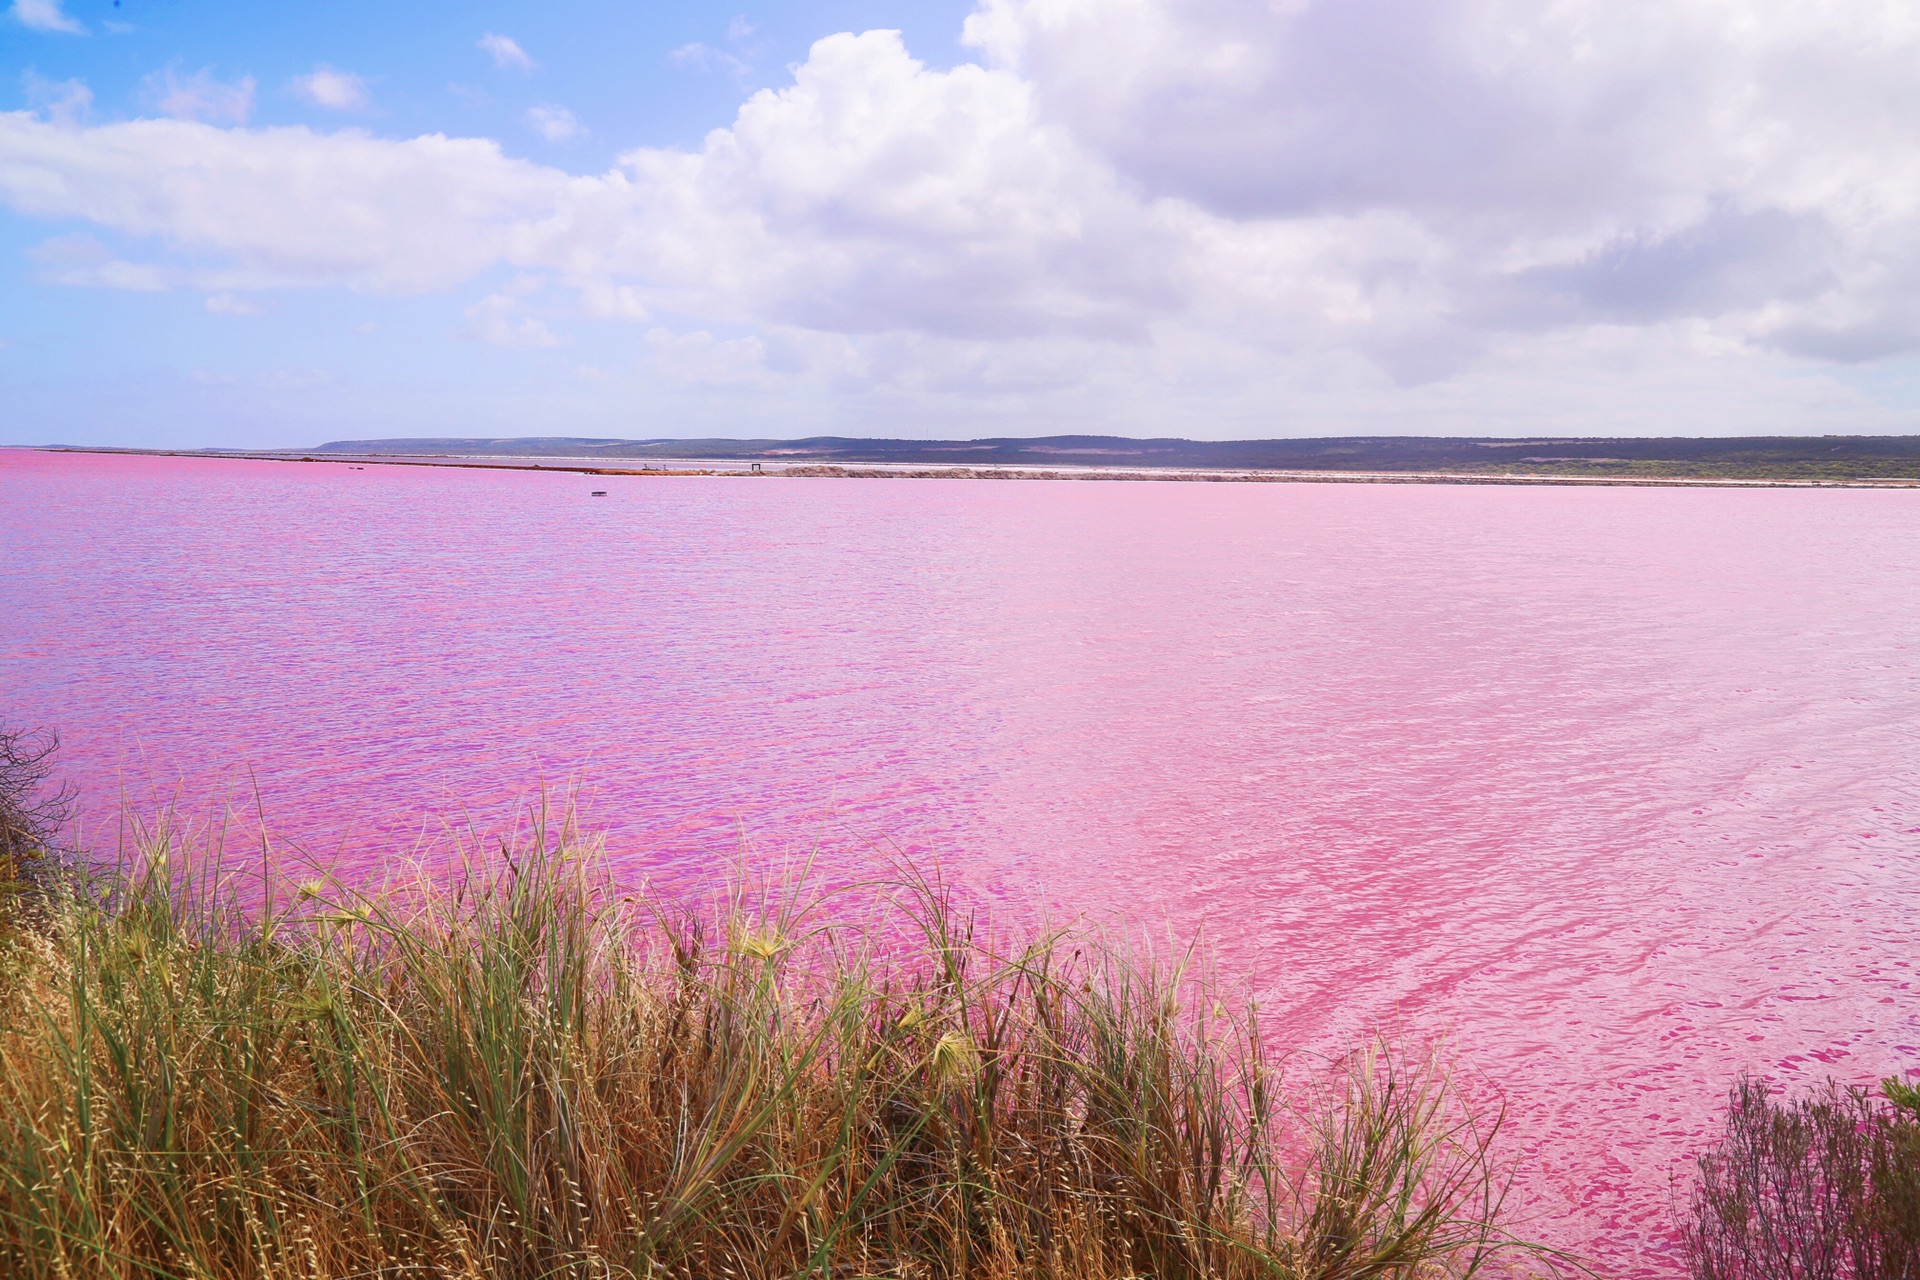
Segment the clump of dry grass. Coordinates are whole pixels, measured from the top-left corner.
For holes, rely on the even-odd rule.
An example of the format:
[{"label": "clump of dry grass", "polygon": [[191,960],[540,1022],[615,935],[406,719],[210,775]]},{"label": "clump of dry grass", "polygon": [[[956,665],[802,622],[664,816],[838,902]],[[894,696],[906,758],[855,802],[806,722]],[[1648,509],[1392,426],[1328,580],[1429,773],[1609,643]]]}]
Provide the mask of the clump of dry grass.
[{"label": "clump of dry grass", "polygon": [[1017,946],[987,934],[937,881],[908,874],[839,918],[799,890],[739,892],[709,913],[619,896],[576,831],[539,829],[426,891],[371,896],[316,883],[267,910],[164,824],[120,874],[64,896],[49,930],[13,936],[0,1015],[0,1270],[17,1277],[930,1277],[1466,1277],[1525,1252],[1502,1233],[1493,1123],[1477,1123],[1430,1065],[1385,1051],[1356,1056],[1322,1105],[1289,1105],[1250,1012],[1231,1012],[1185,967],[1136,959],[1088,934],[1042,933]]}]

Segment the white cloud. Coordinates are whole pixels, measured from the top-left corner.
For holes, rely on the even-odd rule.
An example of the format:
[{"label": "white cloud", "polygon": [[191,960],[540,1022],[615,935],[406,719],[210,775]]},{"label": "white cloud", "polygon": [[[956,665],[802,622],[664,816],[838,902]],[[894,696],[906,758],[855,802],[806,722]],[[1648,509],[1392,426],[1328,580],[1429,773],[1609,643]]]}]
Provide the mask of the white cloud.
[{"label": "white cloud", "polygon": [[476,45],[491,56],[497,68],[515,70],[529,74],[535,67],[535,63],[516,41],[506,36],[489,32],[481,37]]},{"label": "white cloud", "polygon": [[559,105],[543,104],[529,109],[525,115],[530,126],[545,139],[555,142],[566,141],[577,137],[584,133],[584,128],[570,110]]},{"label": "white cloud", "polygon": [[670,60],[679,64],[696,67],[704,71],[716,65],[726,68],[738,79],[743,80],[752,72],[751,64],[743,58],[733,53],[699,42],[693,42],[676,48],[669,53]]},{"label": "white cloud", "polygon": [[263,307],[257,300],[241,295],[230,293],[218,293],[207,296],[204,306],[209,313],[242,316],[253,316],[261,314]]},{"label": "white cloud", "polygon": [[142,81],[144,96],[163,114],[174,118],[240,124],[249,118],[254,103],[255,81],[250,75],[228,84],[219,80],[206,68],[183,78],[177,66],[171,65],[162,71],[151,74]]},{"label": "white cloud", "polygon": [[764,382],[766,343],[757,336],[723,340],[704,330],[682,334],[656,327],[645,334],[644,364],[652,371],[672,380],[706,386],[724,386]]},{"label": "white cloud", "polygon": [[[1873,0],[1728,12],[1722,0],[1429,0],[1270,4],[1262,0],[986,0],[966,29],[985,62],[935,70],[911,58],[896,32],[836,35],[818,42],[784,88],[758,92],[695,149],[638,148],[604,173],[579,175],[506,157],[494,142],[144,120],[82,128],[77,109],[60,120],[0,114],[0,201],[29,216],[81,219],[148,243],[160,261],[146,268],[106,253],[42,264],[50,279],[232,293],[290,284],[401,292],[446,289],[502,268],[548,274],[584,316],[648,321],[644,363],[662,378],[775,398],[784,383],[866,395],[874,413],[938,406],[1075,423],[1238,434],[1374,430],[1862,428],[1881,411],[1833,377],[1834,362],[1920,352],[1920,85],[1907,72],[1920,48],[1920,14]],[[473,305],[468,330],[482,340],[540,347],[561,341],[510,289]],[[580,127],[562,108],[527,121],[555,141]]]},{"label": "white cloud", "polygon": [[222,290],[303,285],[413,294],[451,287],[508,258],[530,227],[551,216],[568,181],[566,175],[505,157],[494,142],[429,136],[395,142],[352,131],[321,133],[304,128],[224,129],[189,121],[141,120],[83,128],[64,127],[21,113],[0,113],[0,202],[30,217],[82,219],[220,264]]},{"label": "white cloud", "polygon": [[333,110],[352,111],[364,110],[370,104],[370,94],[364,81],[358,75],[321,64],[307,75],[294,78],[293,87],[298,94],[313,104]]},{"label": "white cloud", "polygon": [[466,314],[469,335],[488,344],[511,347],[544,348],[559,346],[562,341],[541,319],[523,314],[523,304],[510,294],[493,294],[468,308]]},{"label": "white cloud", "polygon": [[755,24],[743,16],[737,15],[728,22],[725,34],[725,43],[732,48],[722,48],[702,42],[687,43],[671,51],[669,59],[678,64],[696,67],[704,71],[717,66],[726,69],[744,87],[753,75],[754,60],[763,50],[752,39],[758,30]]},{"label": "white cloud", "polygon": [[[1138,338],[1142,305],[1166,296],[1165,243],[1151,216],[1033,115],[1028,87],[1010,74],[967,65],[936,73],[909,57],[894,32],[820,40],[788,89],[755,93],[730,129],[714,131],[698,153],[646,149],[623,156],[619,172],[574,190],[572,207],[542,247],[576,276],[614,275],[648,280],[666,305],[698,314],[852,333],[902,327],[958,335],[1012,335],[1059,329]],[[584,240],[579,231],[617,221],[617,234]]]},{"label": "white cloud", "polygon": [[643,321],[651,318],[651,314],[641,296],[641,290],[632,284],[617,284],[604,279],[589,279],[576,282],[579,289],[581,309],[584,314],[597,319],[617,319]]},{"label": "white cloud", "polygon": [[104,288],[136,292],[159,292],[167,290],[173,283],[165,269],[148,264],[136,264],[115,258],[111,251],[97,239],[84,233],[73,233],[46,241],[28,251],[27,256],[40,267],[41,278],[49,282],[77,287]]},{"label": "white cloud", "polygon": [[1706,316],[1758,341],[1864,355],[1920,343],[1920,317],[1899,297],[1919,260],[1915,216],[1920,207],[1920,83],[1910,73],[1920,49],[1920,11],[1881,0],[1843,0],[1819,6],[1730,6],[1719,0],[1360,0],[1275,6],[1248,0],[985,0],[965,34],[995,64],[1033,82],[1041,114],[1150,195],[1187,202],[1242,229],[1387,214],[1427,236],[1438,255],[1407,276],[1445,306],[1462,355],[1501,329]]},{"label": "white cloud", "polygon": [[71,127],[83,123],[91,114],[93,95],[88,86],[78,79],[59,81],[48,80],[29,70],[22,75],[21,82],[29,109],[43,114],[54,123]]},{"label": "white cloud", "polygon": [[31,29],[49,33],[86,34],[86,27],[65,12],[61,0],[14,0],[10,12],[16,21]]}]

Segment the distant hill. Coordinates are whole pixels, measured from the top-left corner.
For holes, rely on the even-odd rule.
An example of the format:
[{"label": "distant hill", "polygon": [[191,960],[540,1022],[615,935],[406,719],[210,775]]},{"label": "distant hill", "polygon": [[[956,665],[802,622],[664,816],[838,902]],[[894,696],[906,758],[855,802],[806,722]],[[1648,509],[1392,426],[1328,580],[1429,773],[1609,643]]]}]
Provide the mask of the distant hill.
[{"label": "distant hill", "polygon": [[1074,435],[1036,438],[993,438],[959,441],[867,439],[825,436],[793,440],[579,438],[575,437],[421,438],[330,442],[311,453],[447,456],[529,456],[637,460],[705,459],[798,462],[1205,468],[1248,470],[1461,471],[1516,471],[1530,474],[1710,476],[1788,478],[1879,478],[1920,476],[1920,436],[1853,436],[1704,438],[1532,438],[1349,437],[1224,441]]}]

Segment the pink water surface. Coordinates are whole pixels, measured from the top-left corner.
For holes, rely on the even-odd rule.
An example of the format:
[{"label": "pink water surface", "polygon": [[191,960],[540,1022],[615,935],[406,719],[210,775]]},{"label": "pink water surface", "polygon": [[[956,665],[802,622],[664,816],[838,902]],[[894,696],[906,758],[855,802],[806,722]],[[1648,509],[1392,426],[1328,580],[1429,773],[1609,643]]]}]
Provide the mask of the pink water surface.
[{"label": "pink water surface", "polygon": [[1512,1099],[1533,1232],[1587,1250],[1613,1275],[1673,1275],[1671,1188],[1738,1071],[1864,1082],[1920,1061],[1920,493],[1156,483],[662,479],[0,452],[0,715],[59,727],[92,813],[179,787],[192,798],[257,786],[276,829],[343,858],[353,875],[432,815],[499,805],[578,771],[626,869],[687,885],[730,865],[742,832],[769,849],[811,844],[851,866],[871,838],[938,855],[978,892],[1207,930],[1226,970],[1249,978],[1286,1042],[1332,1053],[1378,1028],[1447,1040],[1462,1063]]}]

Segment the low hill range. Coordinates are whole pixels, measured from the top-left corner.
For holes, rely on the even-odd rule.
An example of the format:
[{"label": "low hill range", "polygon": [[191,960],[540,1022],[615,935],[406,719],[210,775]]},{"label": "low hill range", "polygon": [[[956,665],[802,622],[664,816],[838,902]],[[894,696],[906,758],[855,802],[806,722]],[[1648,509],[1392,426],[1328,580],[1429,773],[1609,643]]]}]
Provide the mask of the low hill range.
[{"label": "low hill range", "polygon": [[1698,438],[1471,438],[1371,436],[1221,441],[1084,435],[962,440],[867,439],[831,436],[796,439],[618,439],[569,437],[413,438],[330,442],[308,453],[432,457],[554,458],[669,463],[702,460],[796,464],[997,467],[1070,467],[1358,472],[1497,473],[1582,476],[1864,480],[1920,478],[1920,435]]}]

